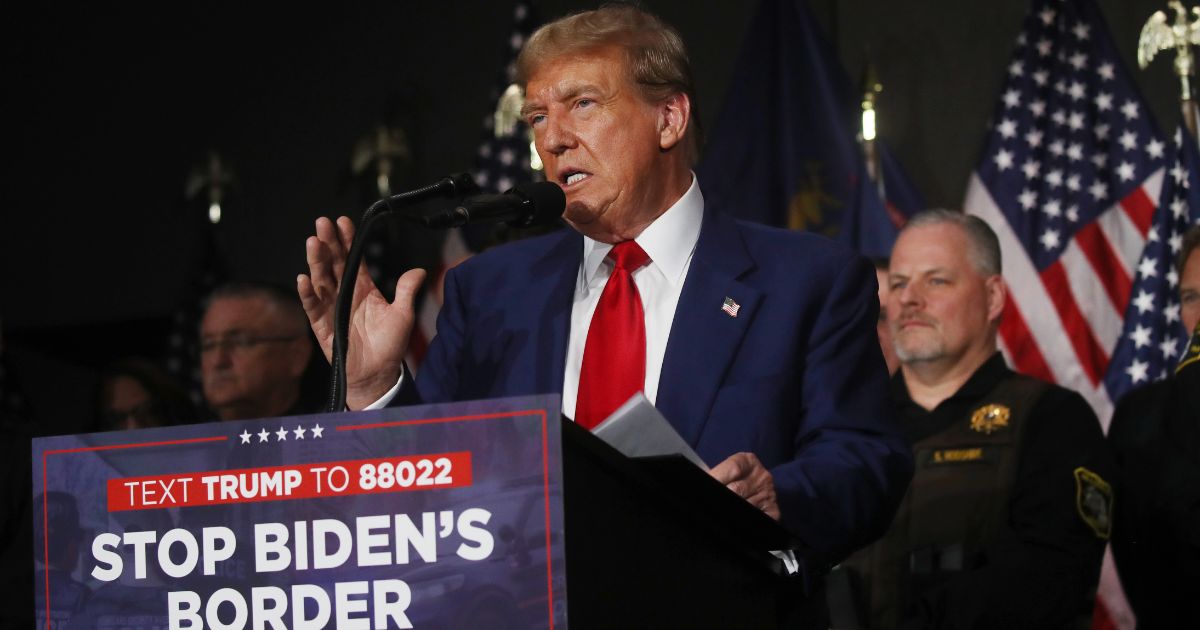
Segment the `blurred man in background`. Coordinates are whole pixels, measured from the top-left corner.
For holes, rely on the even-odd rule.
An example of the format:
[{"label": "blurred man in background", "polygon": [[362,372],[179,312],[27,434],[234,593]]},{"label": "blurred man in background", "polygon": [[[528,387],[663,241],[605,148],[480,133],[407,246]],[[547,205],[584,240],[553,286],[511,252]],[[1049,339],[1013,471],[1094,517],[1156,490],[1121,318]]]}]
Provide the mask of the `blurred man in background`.
[{"label": "blurred man in background", "polygon": [[268,284],[236,283],[220,287],[212,293],[202,320],[200,332],[201,369],[205,401],[221,420],[232,420],[292,415],[316,411],[302,400],[301,384],[313,354],[306,317],[294,293]]}]

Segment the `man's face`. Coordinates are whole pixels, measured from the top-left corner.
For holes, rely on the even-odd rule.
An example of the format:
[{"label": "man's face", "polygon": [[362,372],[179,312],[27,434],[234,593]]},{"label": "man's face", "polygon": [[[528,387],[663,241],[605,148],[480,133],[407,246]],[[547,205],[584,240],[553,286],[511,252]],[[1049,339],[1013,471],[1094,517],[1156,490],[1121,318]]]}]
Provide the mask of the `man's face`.
[{"label": "man's face", "polygon": [[953,224],[933,224],[908,229],[901,234],[894,247],[890,262],[887,315],[897,355],[903,364],[944,361],[953,364],[973,349],[981,350],[990,342],[992,321],[997,318],[1003,305],[1004,293],[1000,276],[984,277],[969,260],[969,242],[961,227]]},{"label": "man's face", "polygon": [[[304,371],[311,351],[305,332],[299,324],[286,316],[279,307],[262,296],[224,297],[213,300],[206,312],[201,325],[201,366],[204,394],[209,405],[225,418],[224,408],[259,408],[267,401],[278,398],[280,392],[296,386]],[[269,414],[283,413],[286,409],[264,411]]]},{"label": "man's face", "polygon": [[1200,320],[1200,247],[1191,252],[1185,262],[1180,279],[1181,311],[1181,318],[1190,335]]},{"label": "man's face", "polygon": [[562,186],[566,196],[565,219],[580,233],[604,242],[615,242],[634,237],[674,201],[663,184],[665,171],[673,166],[664,151],[678,141],[664,131],[664,107],[646,102],[626,73],[624,59],[618,49],[610,48],[582,55],[573,55],[547,61],[534,72],[526,84],[525,118],[534,131],[537,151],[544,165],[546,177]]},{"label": "man's face", "polygon": [[880,309],[877,325],[877,332],[881,349],[889,374],[893,374],[899,366],[899,361],[896,355],[887,316],[888,280],[887,270],[877,267],[876,271]]}]

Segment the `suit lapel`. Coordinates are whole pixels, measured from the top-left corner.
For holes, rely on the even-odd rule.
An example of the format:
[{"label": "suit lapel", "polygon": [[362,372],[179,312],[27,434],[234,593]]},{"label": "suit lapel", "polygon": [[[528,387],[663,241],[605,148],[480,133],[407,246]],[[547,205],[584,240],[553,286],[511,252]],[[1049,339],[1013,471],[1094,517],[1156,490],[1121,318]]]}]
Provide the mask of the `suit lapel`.
[{"label": "suit lapel", "polygon": [[[716,394],[762,299],[762,292],[739,281],[755,264],[742,240],[736,222],[722,214],[706,209],[704,222],[674,317],[663,364],[656,406],[692,446],[697,444]],[[736,317],[723,309],[727,298],[736,304]]]},{"label": "suit lapel", "polygon": [[582,236],[567,228],[564,233],[534,265],[534,273],[540,276],[539,281],[528,283],[524,289],[516,294],[513,306],[517,321],[533,339],[535,350],[533,357],[532,376],[533,391],[540,393],[562,393],[564,374],[572,305],[582,254]]}]

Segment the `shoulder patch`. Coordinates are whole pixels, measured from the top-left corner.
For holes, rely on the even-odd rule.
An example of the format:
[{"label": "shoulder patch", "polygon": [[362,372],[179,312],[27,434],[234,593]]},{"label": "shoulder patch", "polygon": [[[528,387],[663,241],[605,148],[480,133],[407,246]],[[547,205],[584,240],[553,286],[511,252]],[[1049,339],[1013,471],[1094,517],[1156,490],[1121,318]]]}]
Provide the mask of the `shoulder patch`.
[{"label": "shoulder patch", "polygon": [[975,410],[972,414],[970,422],[971,430],[989,435],[999,430],[1008,428],[1011,411],[1009,407],[1001,404],[987,404]]},{"label": "shoulder patch", "polygon": [[1113,501],[1113,494],[1110,484],[1095,473],[1083,467],[1079,467],[1074,470],[1077,491],[1076,506],[1081,517],[1100,539],[1108,540],[1111,532]]}]

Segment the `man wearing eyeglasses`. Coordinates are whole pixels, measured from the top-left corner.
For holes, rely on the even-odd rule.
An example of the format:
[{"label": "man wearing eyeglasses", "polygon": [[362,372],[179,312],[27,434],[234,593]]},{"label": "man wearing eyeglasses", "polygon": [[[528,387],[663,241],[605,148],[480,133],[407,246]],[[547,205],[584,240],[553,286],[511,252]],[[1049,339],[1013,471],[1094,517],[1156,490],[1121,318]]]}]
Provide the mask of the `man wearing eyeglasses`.
[{"label": "man wearing eyeglasses", "polygon": [[301,383],[312,353],[306,316],[294,294],[268,284],[236,283],[219,287],[212,295],[203,317],[200,332],[201,372],[206,403],[222,421],[290,415],[312,411],[301,407]]}]

